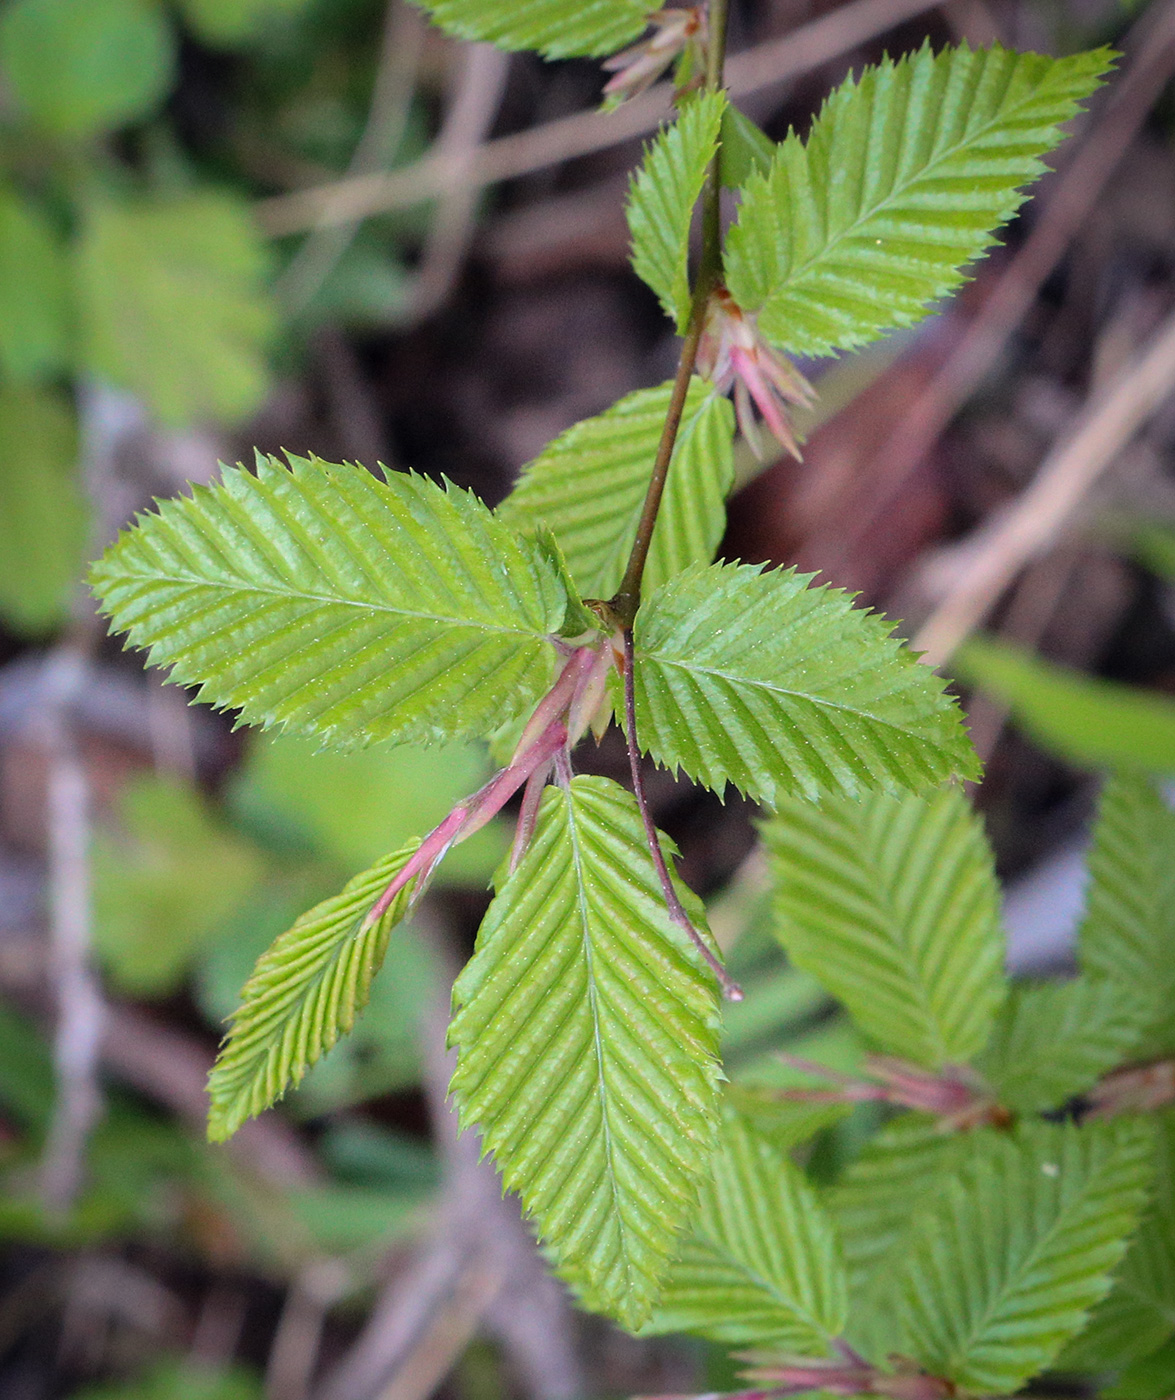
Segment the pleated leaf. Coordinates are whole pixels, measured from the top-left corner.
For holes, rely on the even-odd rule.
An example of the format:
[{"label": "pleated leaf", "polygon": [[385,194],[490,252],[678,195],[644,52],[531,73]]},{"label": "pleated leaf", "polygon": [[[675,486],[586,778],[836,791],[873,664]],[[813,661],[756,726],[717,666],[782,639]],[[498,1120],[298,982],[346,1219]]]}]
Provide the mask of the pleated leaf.
[{"label": "pleated leaf", "polygon": [[[502,519],[524,531],[547,525],[557,539],[582,596],[609,599],[618,589],[635,535],[670,400],[672,383],[630,394],[602,414],[580,422],[558,437],[524,470],[514,490],[498,510]],[[711,561],[725,529],[725,499],[733,483],[733,413],[728,399],[714,393],[711,386],[695,376],[691,382],[646,567],[646,588],[656,587],[691,563]]]},{"label": "pleated leaf", "polygon": [[209,1079],[210,1108],[208,1134],[213,1141],[228,1140],[247,1118],[257,1115],[300,1082],[307,1069],[353,1027],[357,1015],[367,1003],[372,981],[383,961],[392,927],[402,919],[413,884],[409,883],[378,922],[365,929],[363,920],[387,885],[403,867],[419,844],[414,841],[348,882],[343,891],[306,912],[263,953],[242,992],[242,1000]]},{"label": "pleated leaf", "polygon": [[639,36],[645,28],[650,7],[642,0],[535,0],[419,0],[435,22],[447,32],[461,39],[488,41],[508,50],[536,50],[548,58],[609,55]]},{"label": "pleated leaf", "polygon": [[588,1302],[634,1330],[647,1319],[711,1154],[718,1111],[718,1006],[715,980],[688,939],[669,919],[646,845],[635,799],[602,777],[575,777],[568,789],[548,788],[531,845],[516,872],[500,889],[482,924],[474,956],[455,984],[450,1040],[460,1051],[451,1087],[464,1127],[477,1123],[508,1188],[519,1193],[560,1271]]},{"label": "pleated leaf", "polygon": [[1104,49],[1057,59],[995,47],[974,51],[965,45],[934,55],[928,47],[895,63],[888,59],[847,81],[828,98],[804,143],[793,132],[780,147],[769,175],[753,175],[744,188],[740,217],[728,240],[726,272],[731,294],[744,309],[760,312],[759,326],[769,339],[794,354],[823,355],[873,340],[891,328],[913,324],[965,278],[962,269],[994,242],[994,229],[1011,218],[1026,196],[1020,190],[1046,170],[1040,158],[1061,140],[1061,126],[1097,87],[1113,56]]},{"label": "pleated leaf", "polygon": [[688,568],[657,590],[639,610],[635,627],[637,729],[641,747],[665,767],[683,770],[694,780],[721,793],[728,781],[754,799],[773,805],[781,794],[859,793],[873,788],[928,790],[953,774],[975,777],[979,769],[954,703],[945,695],[942,683],[889,635],[890,624],[852,604],[843,590],[809,586],[812,576],[754,566],[723,564]]},{"label": "pleated leaf", "polygon": [[975,1065],[1002,1104],[1015,1113],[1035,1113],[1057,1108],[1091,1087],[1097,1080],[1129,1059],[1146,1031],[1153,1011],[1152,999],[1140,989],[1118,980],[1084,975],[1073,980],[1015,985],[997,1018],[993,1036]]},{"label": "pleated leaf", "polygon": [[685,105],[678,120],[658,133],[631,182],[626,213],[631,238],[634,270],[656,294],[679,334],[684,334],[690,316],[691,298],[688,269],[691,221],[710,162],[716,154],[726,101],[724,93],[720,91],[701,95]]},{"label": "pleated leaf", "polygon": [[244,722],[285,727],[342,746],[381,740],[429,742],[487,732],[541,694],[551,678],[554,654],[547,635],[560,630],[567,598],[552,566],[530,542],[517,538],[471,493],[414,476],[391,474],[385,483],[361,468],[293,458],[289,470],[274,458],[259,458],[256,477],[242,468],[225,470],[221,484],[163,504],[121,536],[91,571],[91,582],[113,624],[179,683],[199,685],[201,699],[240,709]]},{"label": "pleated leaf", "polygon": [[760,1137],[738,1113],[725,1114],[718,1148],[705,1177],[695,1227],[669,1270],[658,1307],[644,1333],[690,1332],[730,1345],[770,1347],[798,1355],[825,1356],[846,1323],[847,1299],[844,1271],[832,1224],[810,1185],[791,1160]]},{"label": "pleated leaf", "polygon": [[965,1167],[939,1191],[933,1209],[921,1214],[882,1298],[889,1320],[890,1350],[910,1356],[929,1372],[952,1380],[964,1390],[986,1395],[1010,1394],[1049,1364],[1106,1293],[1144,1207],[1152,1174],[1153,1138],[1145,1122],[1120,1120],[1082,1127],[1037,1123],[1023,1126],[1014,1137],[990,1133],[971,1153]]},{"label": "pleated leaf", "polygon": [[1003,942],[993,858],[980,822],[959,788],[951,787],[926,797],[872,793],[863,798],[829,798],[817,803],[786,797],[763,829],[775,881],[776,933],[793,963],[814,976],[845,1005],[861,1029],[884,1050],[933,1069],[966,1062],[985,1045],[1006,989],[1002,970]]}]

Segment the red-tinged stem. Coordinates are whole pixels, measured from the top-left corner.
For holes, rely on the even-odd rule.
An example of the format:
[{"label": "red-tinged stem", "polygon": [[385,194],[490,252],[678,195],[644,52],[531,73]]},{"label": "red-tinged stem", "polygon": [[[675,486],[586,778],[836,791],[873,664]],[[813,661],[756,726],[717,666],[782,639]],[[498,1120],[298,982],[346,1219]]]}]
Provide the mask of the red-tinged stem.
[{"label": "red-tinged stem", "polygon": [[572,652],[552,687],[538,704],[523,731],[515,751],[515,760],[529,748],[551,723],[570,709],[590,681],[593,669],[601,663],[601,654],[589,647],[578,647]]},{"label": "red-tinged stem", "polygon": [[633,641],[631,628],[624,631],[624,681],[627,747],[633,788],[649,848],[670,917],[689,936],[717,978],[725,997],[732,1001],[741,1001],[744,995],[741,988],[731,978],[692,923],[677,894],[667,865],[644,789],[636,731]]}]

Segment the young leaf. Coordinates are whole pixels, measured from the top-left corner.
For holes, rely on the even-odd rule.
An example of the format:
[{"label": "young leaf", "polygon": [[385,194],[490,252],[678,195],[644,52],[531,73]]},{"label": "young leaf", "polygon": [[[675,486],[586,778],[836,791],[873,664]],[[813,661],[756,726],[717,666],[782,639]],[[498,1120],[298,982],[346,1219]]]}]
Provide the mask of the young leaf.
[{"label": "young leaf", "polygon": [[826,1356],[845,1324],[847,1310],[846,1281],[832,1224],[802,1172],[783,1154],[763,1140],[738,1113],[726,1111],[718,1145],[703,1184],[695,1227],[669,1270],[658,1307],[642,1334],[688,1331],[730,1345],[764,1346],[804,1356]]},{"label": "young leaf", "polygon": [[199,684],[202,699],[240,708],[245,722],[285,727],[344,746],[379,740],[430,742],[485,731],[539,696],[550,681],[554,657],[547,635],[559,631],[567,600],[550,566],[529,543],[512,536],[471,493],[399,473],[382,482],[362,468],[291,458],[289,470],[274,458],[259,459],[256,477],[242,468],[225,470],[222,484],[164,504],[119,539],[91,571],[92,583],[113,623],[183,684]]},{"label": "young leaf", "polygon": [[1048,1364],[1107,1292],[1145,1202],[1152,1174],[1153,1136],[1142,1121],[1119,1120],[1082,1127],[1038,1123],[1023,1126],[1013,1138],[992,1132],[939,1193],[932,1208],[919,1216],[888,1289],[877,1295],[890,1320],[890,1349],[911,1357],[932,1374],[949,1379],[965,1390],[987,1395],[1009,1395]]},{"label": "young leaf", "polygon": [[1081,766],[1175,772],[1175,703],[1163,694],[1082,674],[1044,660],[1019,647],[987,637],[974,637],[964,644],[951,663],[953,671],[1010,706],[1017,725],[1045,748]]},{"label": "young leaf", "polygon": [[635,799],[602,777],[575,777],[569,787],[546,790],[532,843],[514,875],[501,887],[480,929],[475,954],[455,984],[450,1040],[461,1052],[451,1086],[464,1126],[477,1123],[509,1189],[518,1191],[562,1273],[592,1302],[632,1330],[646,1321],[710,1156],[718,1108],[718,1009],[715,981],[692,944],[670,919],[647,851]]},{"label": "young leaf", "polygon": [[[618,588],[635,534],[671,395],[671,382],[628,395],[604,413],[579,423],[555,439],[526,469],[498,514],[519,530],[529,531],[544,523],[555,535],[582,596],[609,599]],[[665,581],[690,563],[711,561],[725,528],[724,501],[733,483],[733,414],[729,401],[696,376],[690,386],[644,577],[650,587]]]},{"label": "young leaf", "polygon": [[376,923],[365,927],[364,919],[382,892],[420,844],[415,841],[349,881],[341,893],[313,907],[280,936],[258,962],[242,993],[242,1000],[208,1081],[210,1106],[208,1134],[212,1141],[225,1141],[248,1119],[271,1105],[349,1030],[368,1000],[373,979],[383,960],[392,928],[403,918],[414,882],[410,881]]},{"label": "young leaf", "polygon": [[910,325],[963,280],[963,267],[991,245],[995,228],[1010,219],[1025,197],[1019,190],[1046,170],[1040,158],[1061,140],[1061,126],[1095,89],[1113,58],[1107,49],[1056,59],[994,47],[975,51],[965,45],[934,55],[928,47],[895,63],[888,59],[846,82],[827,99],[805,144],[794,133],[781,145],[769,175],[752,177],[744,188],[738,223],[730,232],[725,266],[729,289],[743,310],[759,312],[759,326],[767,338],[793,354],[822,355],[868,342],[894,327]]},{"label": "young leaf", "polygon": [[719,133],[726,104],[725,93],[718,91],[703,94],[685,105],[678,120],[660,132],[631,182],[627,211],[634,270],[655,293],[679,334],[684,334],[690,316],[691,296],[688,273],[689,237],[693,212],[702,189],[708,167],[717,150]]},{"label": "young leaf", "polygon": [[639,36],[646,27],[650,6],[643,0],[512,0],[420,0],[436,24],[449,33],[461,39],[487,41],[507,50],[536,50],[551,59],[579,56],[594,57],[607,56]]},{"label": "young leaf", "polygon": [[844,1003],[861,1029],[883,1049],[933,1069],[966,1062],[984,1046],[1005,993],[998,890],[992,856],[980,822],[960,790],[954,786],[925,797],[872,793],[862,799],[838,797],[815,803],[785,797],[763,831],[776,883],[777,934],[792,962],[814,976]]},{"label": "young leaf", "polygon": [[1153,1014],[1152,999],[1138,987],[1107,978],[1084,975],[1073,980],[1015,985],[998,1017],[992,1037],[975,1066],[992,1087],[1000,1103],[1014,1112],[1029,1114],[1057,1108],[1092,1086],[1100,1077],[1127,1061],[1144,1033]]},{"label": "young leaf", "polygon": [[[35,205],[26,201],[6,185],[0,183],[0,367],[7,382],[23,381],[54,374],[66,368],[69,356],[69,282],[63,242]],[[4,440],[10,449],[16,440],[8,434]]]},{"label": "young leaf", "polygon": [[767,174],[775,157],[776,144],[749,118],[733,105],[728,103],[723,112],[720,136],[720,170],[723,187],[738,189],[747,183],[753,173]]},{"label": "young leaf", "polygon": [[942,683],[891,637],[884,620],[852,606],[844,591],[809,586],[812,576],[748,565],[691,566],[658,589],[639,610],[635,626],[637,731],[642,747],[658,761],[721,793],[728,781],[753,799],[774,805],[781,794],[857,793],[872,788],[927,790],[955,773],[972,778],[978,770],[954,703],[945,696]]}]

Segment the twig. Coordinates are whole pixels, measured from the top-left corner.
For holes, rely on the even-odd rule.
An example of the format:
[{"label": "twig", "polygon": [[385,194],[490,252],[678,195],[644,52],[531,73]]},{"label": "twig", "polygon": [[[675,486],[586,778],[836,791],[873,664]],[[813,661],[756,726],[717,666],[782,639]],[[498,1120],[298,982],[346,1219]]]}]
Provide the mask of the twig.
[{"label": "twig", "polygon": [[[673,85],[665,83],[611,113],[579,113],[483,144],[467,170],[462,159],[433,149],[411,165],[383,174],[348,178],[326,185],[264,200],[255,209],[262,225],[271,235],[283,236],[317,226],[352,223],[372,214],[428,202],[462,179],[472,188],[481,188],[650,134],[669,113]],[[854,0],[833,12],[732,58],[726,66],[726,86],[732,97],[746,96],[783,82],[827,62],[934,7],[936,0]]]},{"label": "twig", "polygon": [[266,1367],[265,1389],[268,1400],[305,1400],[318,1356],[324,1324],[330,1308],[345,1292],[350,1281],[346,1268],[338,1260],[322,1259],[309,1263],[293,1281],[288,1289]]},{"label": "twig", "polygon": [[1145,347],[1083,411],[1073,432],[1048,455],[1032,484],[1009,510],[993,519],[962,544],[930,561],[922,573],[929,592],[936,576],[951,579],[949,590],[911,643],[929,665],[942,666],[980,621],[1018,571],[1054,541],[1092,485],[1134,434],[1175,389],[1175,311],[1168,316]]}]

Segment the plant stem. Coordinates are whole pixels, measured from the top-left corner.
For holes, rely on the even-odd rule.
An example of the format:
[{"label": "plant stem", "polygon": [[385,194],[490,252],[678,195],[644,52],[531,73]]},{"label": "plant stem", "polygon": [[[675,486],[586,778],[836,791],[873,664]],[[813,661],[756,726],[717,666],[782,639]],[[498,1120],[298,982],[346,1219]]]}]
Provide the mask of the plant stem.
[{"label": "plant stem", "polygon": [[679,898],[666,862],[644,789],[636,733],[633,641],[631,628],[624,631],[625,664],[624,673],[624,688],[627,746],[633,789],[644,828],[647,842],[660,882],[670,917],[691,939],[715,975],[726,999],[737,1002],[743,999],[743,991],[733,980],[695,927]]},{"label": "plant stem", "polygon": [[[702,250],[686,333],[681,350],[670,403],[634,541],[620,588],[609,604],[622,628],[631,628],[640,600],[641,584],[704,325],[709,298],[721,274],[720,179],[719,157],[716,153],[708,168],[702,198]],[[717,91],[722,87],[726,36],[727,0],[711,0],[709,14],[709,41],[705,85],[707,91]]]}]

